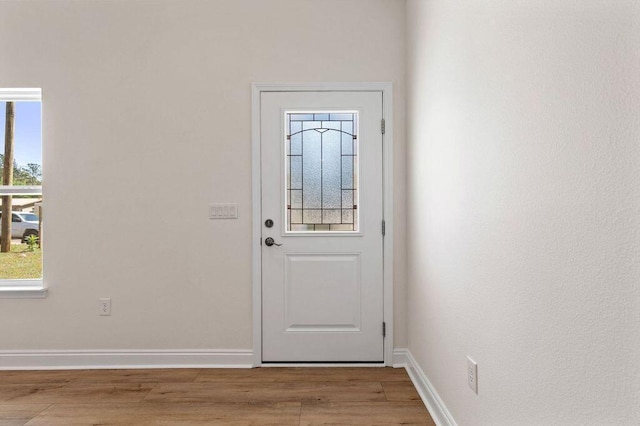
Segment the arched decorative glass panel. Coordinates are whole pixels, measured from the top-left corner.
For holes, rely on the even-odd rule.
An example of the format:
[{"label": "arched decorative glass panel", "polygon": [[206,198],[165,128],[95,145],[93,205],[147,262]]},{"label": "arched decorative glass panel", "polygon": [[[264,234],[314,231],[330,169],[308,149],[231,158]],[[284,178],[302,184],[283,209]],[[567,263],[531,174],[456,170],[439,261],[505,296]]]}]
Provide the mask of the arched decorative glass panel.
[{"label": "arched decorative glass panel", "polygon": [[354,111],[332,111],[312,112],[290,111],[285,113],[285,158],[286,180],[285,186],[286,198],[286,232],[358,232],[358,113]]}]

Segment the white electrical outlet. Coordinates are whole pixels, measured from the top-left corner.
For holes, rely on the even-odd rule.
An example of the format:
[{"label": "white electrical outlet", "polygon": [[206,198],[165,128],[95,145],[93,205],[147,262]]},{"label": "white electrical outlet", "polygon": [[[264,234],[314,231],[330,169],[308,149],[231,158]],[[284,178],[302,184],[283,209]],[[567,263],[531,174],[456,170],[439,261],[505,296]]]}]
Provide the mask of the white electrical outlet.
[{"label": "white electrical outlet", "polygon": [[237,219],[237,203],[218,203],[216,204],[209,204],[209,219]]},{"label": "white electrical outlet", "polygon": [[99,315],[102,316],[110,316],[111,314],[111,299],[109,298],[100,298],[99,301]]},{"label": "white electrical outlet", "polygon": [[477,363],[467,356],[467,370],[468,386],[478,395],[477,372]]}]

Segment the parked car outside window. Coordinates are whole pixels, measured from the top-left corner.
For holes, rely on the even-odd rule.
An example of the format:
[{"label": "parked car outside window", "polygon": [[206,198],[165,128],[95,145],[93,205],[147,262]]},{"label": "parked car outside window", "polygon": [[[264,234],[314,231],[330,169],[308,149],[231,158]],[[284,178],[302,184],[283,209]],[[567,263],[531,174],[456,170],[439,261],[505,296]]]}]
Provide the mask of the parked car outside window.
[{"label": "parked car outside window", "polygon": [[[12,238],[20,238],[24,244],[27,238],[32,235],[39,237],[39,220],[38,216],[32,213],[24,212],[12,212],[12,219],[11,234]],[[3,214],[0,211],[0,220]]]}]

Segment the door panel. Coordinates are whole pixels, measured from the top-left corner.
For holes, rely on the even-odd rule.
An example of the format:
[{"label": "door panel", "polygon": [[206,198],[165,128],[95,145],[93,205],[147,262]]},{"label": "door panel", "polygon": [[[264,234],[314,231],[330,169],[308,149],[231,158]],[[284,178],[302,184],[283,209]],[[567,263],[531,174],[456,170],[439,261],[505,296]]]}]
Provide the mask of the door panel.
[{"label": "door panel", "polygon": [[285,301],[284,305],[285,313],[285,331],[325,332],[330,331],[360,331],[361,318],[360,303],[361,297],[360,254],[318,254],[285,254]]},{"label": "door panel", "polygon": [[[271,218],[274,226],[262,228],[263,362],[335,362],[346,361],[383,362],[382,320],[383,316],[382,175],[382,136],[379,128],[382,115],[382,92],[262,92],[261,97],[261,115],[262,223]],[[268,245],[263,242],[271,237],[276,244]]]}]

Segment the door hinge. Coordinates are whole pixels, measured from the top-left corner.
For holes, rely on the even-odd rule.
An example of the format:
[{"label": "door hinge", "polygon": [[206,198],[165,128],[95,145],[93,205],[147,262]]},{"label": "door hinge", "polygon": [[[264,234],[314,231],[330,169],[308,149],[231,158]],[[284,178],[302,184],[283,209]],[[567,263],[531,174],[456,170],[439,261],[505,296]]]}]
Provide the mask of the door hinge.
[{"label": "door hinge", "polygon": [[385,119],[383,119],[385,118],[381,119],[381,133],[384,134],[385,134]]},{"label": "door hinge", "polygon": [[384,236],[386,232],[386,223],[383,219],[382,223],[382,227],[381,229],[382,231],[382,235]]},{"label": "door hinge", "polygon": [[382,333],[383,337],[386,337],[386,324],[384,321],[382,324]]}]

